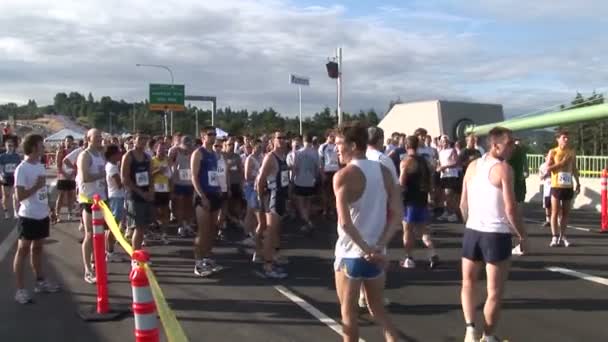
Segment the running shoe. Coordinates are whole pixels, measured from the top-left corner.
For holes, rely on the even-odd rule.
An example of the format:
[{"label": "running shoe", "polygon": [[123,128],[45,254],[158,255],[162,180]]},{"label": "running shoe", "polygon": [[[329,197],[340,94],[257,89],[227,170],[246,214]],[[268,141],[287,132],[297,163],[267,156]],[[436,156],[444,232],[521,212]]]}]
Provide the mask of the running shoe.
[{"label": "running shoe", "polygon": [[111,263],[119,263],[124,261],[122,257],[115,253],[111,252],[106,252],[106,262]]},{"label": "running shoe", "polygon": [[86,272],[84,276],[85,283],[86,282],[90,284],[94,284],[96,283],[96,279],[95,275],[91,272]]},{"label": "running shoe", "polygon": [[501,342],[501,340],[495,336],[492,335],[488,336],[484,335],[479,341],[482,342]]},{"label": "running shoe", "polygon": [[440,221],[444,221],[448,220],[449,215],[448,213],[444,211],[444,213],[436,219],[438,219]]},{"label": "running shoe", "polygon": [[160,237],[160,242],[164,245],[168,245],[172,242],[168,239],[168,235],[166,233],[162,233]]},{"label": "running shoe", "polygon": [[519,256],[525,255],[521,249],[521,245],[518,244],[517,246],[512,249],[512,255]]},{"label": "running shoe", "polygon": [[568,239],[562,238],[561,237],[560,241],[564,246],[565,247],[569,247],[573,244],[567,240]]},{"label": "running shoe", "polygon": [[458,216],[456,214],[452,214],[448,216],[447,219],[448,222],[453,223],[458,222],[459,220]]},{"label": "running shoe", "polygon": [[37,281],[34,288],[34,292],[37,293],[55,293],[59,291],[60,290],[60,286],[51,282],[47,280],[40,280],[38,281]]},{"label": "running shoe", "polygon": [[194,274],[200,277],[207,277],[213,274],[214,272],[214,267],[215,266],[210,263],[206,262],[197,262],[195,265],[194,270]]},{"label": "running shoe", "polygon": [[547,221],[545,223],[544,221],[543,227],[545,228],[550,227],[550,223],[551,222]]},{"label": "running shoe", "polygon": [[474,327],[468,326],[467,326],[465,335],[464,342],[476,342],[480,341],[479,339],[479,335]]},{"label": "running shoe", "polygon": [[559,246],[559,242],[558,238],[554,236],[555,237],[552,237],[549,247],[555,247]]},{"label": "running shoe", "polygon": [[263,274],[265,278],[270,279],[284,279],[288,277],[287,273],[282,270],[274,265],[273,265],[271,269],[270,270],[264,269],[263,270]]},{"label": "running shoe", "polygon": [[412,258],[408,257],[407,257],[400,263],[401,267],[406,268],[415,268],[416,266],[415,262]]},{"label": "running shoe", "polygon": [[32,303],[32,299],[29,293],[26,289],[18,289],[16,292],[15,297],[14,297],[16,302],[17,302],[20,304],[25,304]]}]

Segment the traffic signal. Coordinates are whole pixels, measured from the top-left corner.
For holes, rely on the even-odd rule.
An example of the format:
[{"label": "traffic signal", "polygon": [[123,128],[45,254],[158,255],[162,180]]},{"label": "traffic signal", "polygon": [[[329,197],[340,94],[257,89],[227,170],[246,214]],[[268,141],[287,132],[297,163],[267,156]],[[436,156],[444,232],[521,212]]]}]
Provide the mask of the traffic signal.
[{"label": "traffic signal", "polygon": [[333,79],[337,79],[339,76],[339,64],[334,61],[329,61],[326,65],[327,72],[329,77]]}]

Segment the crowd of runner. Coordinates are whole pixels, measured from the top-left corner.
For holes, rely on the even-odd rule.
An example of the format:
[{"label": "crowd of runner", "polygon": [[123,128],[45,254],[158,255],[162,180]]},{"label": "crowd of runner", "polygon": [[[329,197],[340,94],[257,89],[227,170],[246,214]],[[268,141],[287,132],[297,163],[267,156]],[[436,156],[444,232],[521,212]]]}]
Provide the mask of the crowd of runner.
[{"label": "crowd of runner", "polygon": [[[34,292],[56,292],[60,288],[46,279],[41,265],[42,241],[49,236],[49,224],[80,219],[83,277],[85,283],[94,284],[96,279],[92,261],[92,197],[98,194],[106,203],[136,250],[151,242],[169,244],[176,239],[193,239],[193,271],[196,276],[208,277],[224,269],[213,257],[213,247],[218,239],[224,239],[227,227],[241,227],[246,237],[238,244],[251,250],[251,261],[260,265],[259,273],[270,280],[287,278],[288,259],[281,254],[282,219],[287,215],[299,218],[301,232],[309,234],[316,229],[314,217],[323,216],[338,222],[334,269],[346,341],[358,341],[357,305],[367,307],[383,329],[387,341],[399,340],[384,307],[386,247],[397,232],[402,232],[404,252],[400,265],[404,268],[417,267],[413,252],[414,240],[420,238],[426,247],[428,268],[435,268],[441,260],[433,243],[429,225],[433,220],[465,223],[462,251],[463,279],[461,297],[466,326],[466,341],[479,341],[475,326],[476,282],[484,264],[489,285],[484,315],[483,341],[498,341],[494,335],[502,292],[512,253],[524,254],[528,251],[520,204],[525,201],[526,153],[509,130],[498,127],[489,133],[485,151],[472,134],[463,142],[455,141],[446,135],[434,139],[421,127],[410,135],[394,133],[387,140],[382,129],[354,123],[326,133],[324,142],[308,134],[293,137],[280,130],[260,137],[217,137],[216,127],[205,127],[198,138],[180,134],[169,137],[151,137],[140,132],[128,138],[102,138],[102,131],[90,129],[84,141],[75,142],[69,135],[56,151],[56,197],[48,189],[43,159],[45,148],[41,135],[29,135],[23,138],[19,154],[17,137],[5,138],[6,152],[0,155],[0,175],[2,183],[2,203],[5,218],[18,217],[19,238],[14,264],[17,291],[14,300],[23,304],[33,301],[24,284],[23,269],[28,253],[36,280]],[[557,134],[557,147],[550,150],[540,172],[546,183],[544,194],[547,221],[552,233],[550,246],[570,246],[566,231],[571,199],[580,188],[574,150],[569,147],[567,131]],[[119,262],[123,259],[114,251],[115,238],[108,232],[106,257],[108,262]],[[517,247],[512,251],[512,235],[517,238]]]}]

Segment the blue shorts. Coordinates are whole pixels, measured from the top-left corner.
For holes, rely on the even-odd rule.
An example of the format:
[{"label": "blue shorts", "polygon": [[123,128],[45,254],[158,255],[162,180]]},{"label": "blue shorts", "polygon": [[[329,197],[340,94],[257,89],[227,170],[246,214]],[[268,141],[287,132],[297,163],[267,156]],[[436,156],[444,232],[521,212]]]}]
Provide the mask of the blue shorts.
[{"label": "blue shorts", "polygon": [[421,206],[409,205],[405,207],[404,212],[403,221],[407,223],[416,224],[422,224],[428,222],[429,214],[427,206]]},{"label": "blue shorts", "polygon": [[174,187],[174,194],[180,196],[193,196],[194,192],[194,187],[191,185],[181,185],[175,184]]},{"label": "blue shorts", "polygon": [[254,186],[251,184],[246,184],[244,188],[244,196],[248,207],[254,209],[260,209],[260,205],[258,195],[256,191],[254,190]]},{"label": "blue shorts", "polygon": [[487,263],[497,263],[508,259],[511,257],[512,249],[512,237],[510,233],[494,233],[482,232],[467,228],[464,230],[462,253],[462,257],[474,261],[481,261]]},{"label": "blue shorts", "polygon": [[361,257],[362,258],[343,258],[336,262],[340,263],[336,266],[336,270],[342,270],[348,278],[353,279],[373,279],[377,278],[383,274],[383,269],[379,267],[375,264],[368,261]]},{"label": "blue shorts", "polygon": [[115,219],[116,219],[117,223],[120,223],[123,219],[125,215],[125,198],[109,198],[108,201],[108,205]]}]

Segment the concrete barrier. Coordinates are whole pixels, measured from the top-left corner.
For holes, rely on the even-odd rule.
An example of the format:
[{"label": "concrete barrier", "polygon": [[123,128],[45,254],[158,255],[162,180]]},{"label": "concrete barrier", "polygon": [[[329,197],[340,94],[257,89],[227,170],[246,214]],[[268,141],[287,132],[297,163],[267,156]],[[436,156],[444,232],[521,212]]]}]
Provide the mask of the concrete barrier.
[{"label": "concrete barrier", "polygon": [[[573,208],[576,209],[601,212],[601,178],[581,178],[581,189],[580,194],[575,197],[573,204]],[[542,183],[538,175],[531,175],[526,181],[526,186],[527,190],[526,197],[526,202],[531,203],[538,203],[539,206],[542,206],[542,196],[543,194]]]}]

